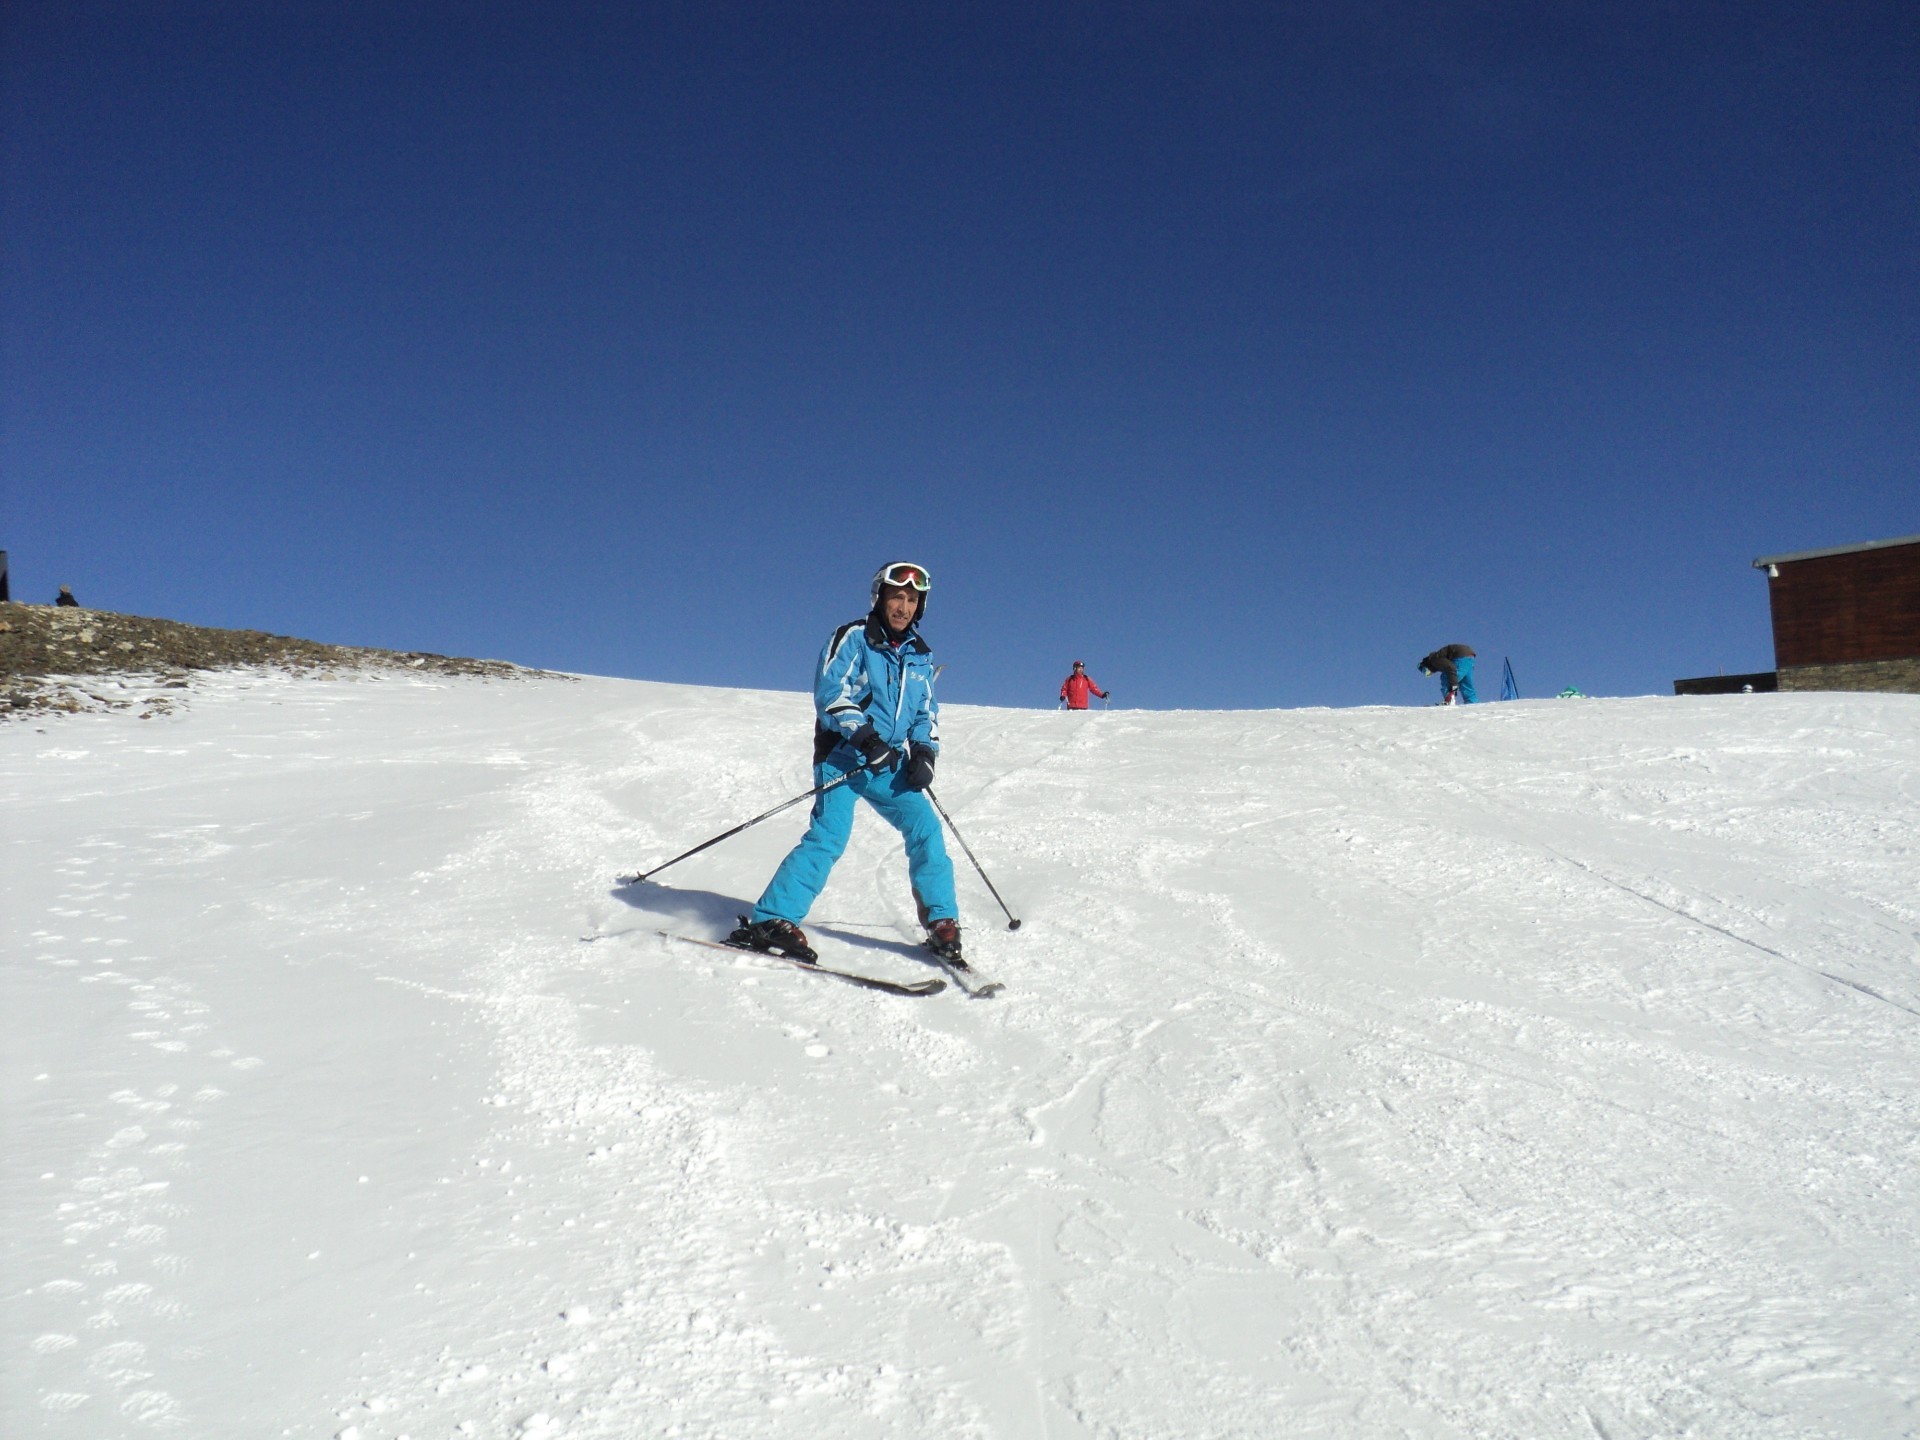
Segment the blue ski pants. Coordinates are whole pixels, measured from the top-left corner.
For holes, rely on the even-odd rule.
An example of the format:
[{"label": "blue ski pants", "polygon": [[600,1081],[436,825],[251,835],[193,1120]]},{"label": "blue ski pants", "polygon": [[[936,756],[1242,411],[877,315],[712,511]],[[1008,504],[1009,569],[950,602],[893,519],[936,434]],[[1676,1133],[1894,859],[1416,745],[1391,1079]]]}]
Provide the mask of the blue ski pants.
[{"label": "blue ski pants", "polygon": [[850,839],[856,796],[873,806],[903,837],[911,884],[923,921],[958,918],[952,866],[945,847],[939,815],[925,794],[902,787],[902,767],[878,775],[861,767],[860,757],[842,747],[813,769],[816,786],[849,775],[845,782],[815,798],[807,832],[779,866],[750,915],[753,922],[779,918],[797,922],[805,918]]},{"label": "blue ski pants", "polygon": [[1477,693],[1473,678],[1475,657],[1467,656],[1454,661],[1458,677],[1458,699],[1465,703],[1477,703]]}]

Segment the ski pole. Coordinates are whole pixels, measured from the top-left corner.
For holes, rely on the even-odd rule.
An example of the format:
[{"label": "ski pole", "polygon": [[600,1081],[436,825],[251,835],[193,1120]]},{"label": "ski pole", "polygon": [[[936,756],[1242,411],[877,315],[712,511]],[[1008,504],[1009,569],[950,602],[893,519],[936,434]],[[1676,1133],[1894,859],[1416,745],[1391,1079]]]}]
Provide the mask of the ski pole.
[{"label": "ski pole", "polygon": [[649,870],[618,878],[622,885],[638,884],[668,867],[705,850],[808,799],[816,797],[843,784],[860,771],[846,773],[778,805],[760,815],[724,832]]},{"label": "ski pole", "polygon": [[987,887],[1008,917],[1008,930],[1019,930],[1023,921],[1014,917],[990,879],[930,787],[925,792],[965,853]]}]

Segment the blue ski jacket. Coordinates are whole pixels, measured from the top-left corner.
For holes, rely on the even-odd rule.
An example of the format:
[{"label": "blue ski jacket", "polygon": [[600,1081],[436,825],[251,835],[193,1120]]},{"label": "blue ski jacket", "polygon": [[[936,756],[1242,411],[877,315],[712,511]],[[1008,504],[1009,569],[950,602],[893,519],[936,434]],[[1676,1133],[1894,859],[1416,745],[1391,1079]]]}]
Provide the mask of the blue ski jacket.
[{"label": "blue ski jacket", "polygon": [[934,669],[930,649],[914,628],[896,645],[881,622],[871,615],[839,626],[822,651],[816,671],[815,690],[817,725],[816,761],[870,723],[881,740],[900,751],[910,742],[938,751],[938,707],[933,694]]}]

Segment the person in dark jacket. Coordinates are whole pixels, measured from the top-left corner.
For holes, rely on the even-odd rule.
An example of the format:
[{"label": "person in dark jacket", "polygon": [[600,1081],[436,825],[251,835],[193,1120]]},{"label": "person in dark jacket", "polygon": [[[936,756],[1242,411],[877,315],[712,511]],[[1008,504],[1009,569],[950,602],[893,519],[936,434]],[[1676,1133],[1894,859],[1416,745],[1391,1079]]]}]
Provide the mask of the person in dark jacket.
[{"label": "person in dark jacket", "polygon": [[79,603],[72,593],[70,587],[66,585],[61,585],[54,605],[61,607],[77,607]]},{"label": "person in dark jacket", "polygon": [[1089,708],[1088,701],[1089,693],[1106,701],[1109,697],[1109,692],[1102,691],[1086,672],[1083,661],[1075,660],[1072,665],[1072,671],[1061,687],[1060,698],[1067,709],[1084,711]]},{"label": "person in dark jacket", "polygon": [[1419,663],[1421,674],[1439,674],[1442,681],[1442,704],[1477,703],[1477,694],[1473,680],[1476,652],[1464,644],[1450,644],[1425,656]]},{"label": "person in dark jacket", "polygon": [[797,922],[805,917],[851,837],[856,797],[864,800],[903,835],[910,882],[930,946],[948,959],[963,959],[952,865],[944,845],[939,814],[927,797],[940,745],[930,649],[917,629],[931,583],[924,567],[905,561],[881,567],[870,584],[870,614],[840,626],[825,645],[815,670],[814,780],[817,786],[839,781],[815,799],[807,832],[779,866],[750,915],[730,940],[811,963],[817,958]]}]

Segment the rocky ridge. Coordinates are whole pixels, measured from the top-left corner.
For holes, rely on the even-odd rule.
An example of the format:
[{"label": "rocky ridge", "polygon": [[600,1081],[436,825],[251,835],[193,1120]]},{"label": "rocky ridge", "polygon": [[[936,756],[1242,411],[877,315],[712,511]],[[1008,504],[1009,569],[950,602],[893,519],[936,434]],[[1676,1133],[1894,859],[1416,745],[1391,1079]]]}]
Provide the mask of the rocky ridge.
[{"label": "rocky ridge", "polygon": [[138,708],[143,718],[175,709],[189,690],[193,673],[232,667],[268,667],[320,676],[393,671],[499,679],[542,674],[506,662],[326,644],[256,631],[209,628],[174,621],[84,608],[0,602],[0,720],[22,716]]}]

